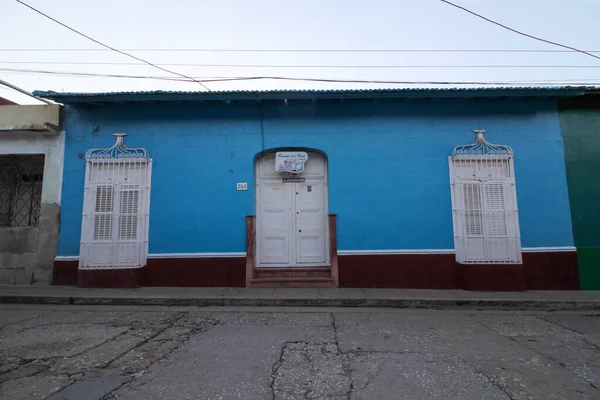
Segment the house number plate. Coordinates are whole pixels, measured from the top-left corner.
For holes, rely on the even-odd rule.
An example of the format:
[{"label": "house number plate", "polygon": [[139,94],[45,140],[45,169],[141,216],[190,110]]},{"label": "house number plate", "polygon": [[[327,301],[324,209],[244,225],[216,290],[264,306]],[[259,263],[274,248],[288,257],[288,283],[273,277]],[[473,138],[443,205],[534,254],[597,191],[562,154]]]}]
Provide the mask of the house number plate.
[{"label": "house number plate", "polygon": [[247,182],[238,182],[237,185],[237,191],[246,191],[248,189],[248,185]]}]

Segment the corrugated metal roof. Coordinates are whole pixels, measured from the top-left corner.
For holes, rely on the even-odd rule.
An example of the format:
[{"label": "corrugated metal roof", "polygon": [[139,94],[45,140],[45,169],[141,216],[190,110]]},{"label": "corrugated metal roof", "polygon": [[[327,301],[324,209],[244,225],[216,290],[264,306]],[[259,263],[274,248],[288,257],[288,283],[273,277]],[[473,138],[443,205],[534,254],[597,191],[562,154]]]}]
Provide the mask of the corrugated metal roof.
[{"label": "corrugated metal roof", "polygon": [[488,87],[466,88],[406,88],[322,90],[274,90],[258,91],[246,90],[224,91],[167,91],[107,92],[89,93],[42,91],[35,91],[33,95],[63,103],[93,103],[116,102],[170,101],[259,100],[292,99],[339,99],[382,98],[427,98],[444,97],[448,98],[471,97],[566,97],[582,95],[589,90],[599,88],[579,86],[551,86],[547,87]]}]

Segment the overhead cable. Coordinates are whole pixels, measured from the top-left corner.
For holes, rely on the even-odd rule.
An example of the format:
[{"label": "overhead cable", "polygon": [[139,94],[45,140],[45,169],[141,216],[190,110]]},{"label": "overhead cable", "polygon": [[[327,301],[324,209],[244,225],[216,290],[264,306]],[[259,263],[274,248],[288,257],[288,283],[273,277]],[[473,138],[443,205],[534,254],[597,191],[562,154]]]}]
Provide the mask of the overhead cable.
[{"label": "overhead cable", "polygon": [[546,43],[571,50],[575,52],[581,53],[589,56],[595,58],[600,59],[600,56],[595,55],[588,51],[581,50],[577,48],[569,46],[563,44],[548,40],[529,34],[523,32],[510,27],[490,19],[482,15],[472,11],[466,8],[446,0],[439,0],[447,4],[462,10],[466,12],[493,24],[501,27],[510,31],[529,38]]},{"label": "overhead cable", "polygon": [[[420,81],[401,80],[351,79],[336,79],[305,77],[273,76],[250,76],[246,77],[193,77],[202,82],[225,82],[234,81],[267,80],[302,81],[310,82],[339,83],[382,84],[410,85],[415,84],[448,85],[503,85],[526,84],[555,84],[559,83],[565,85],[600,85],[600,79],[592,78],[584,79],[580,78],[553,80],[531,80],[509,81],[428,81],[424,80]],[[174,77],[164,76],[155,76],[112,74],[90,73],[70,71],[57,71],[5,68],[0,68],[0,72],[10,73],[33,74],[43,74],[63,76],[86,77],[118,78],[131,79],[143,79],[160,80],[180,82],[190,82],[189,80]]]},{"label": "overhead cable", "polygon": [[207,86],[191,77],[162,67],[154,64],[144,59],[135,56],[131,54],[117,49],[101,42],[69,26],[48,15],[26,3],[20,0],[15,0],[19,3],[29,8],[39,14],[68,29],[77,34],[91,41],[108,49],[131,58],[153,67],[168,73],[182,77],[200,84],[203,88],[212,93],[221,100],[227,103],[227,101],[217,94],[213,92]]},{"label": "overhead cable", "polygon": [[[335,65],[329,64],[314,65],[292,64],[278,64],[274,65],[270,64],[206,64],[184,63],[159,63],[152,66],[175,66],[205,68],[227,67],[234,68],[357,68],[455,68],[600,68],[600,65],[388,65],[384,64],[378,65],[355,65],[339,64]],[[126,62],[120,62],[66,61],[0,61],[0,64],[33,64],[56,65],[110,65],[133,66],[140,66],[144,63]],[[188,79],[194,79],[185,75],[177,74]],[[156,67],[167,72],[165,68]]]},{"label": "overhead cable", "polygon": [[[576,53],[572,50],[517,49],[220,49],[198,48],[126,48],[118,50],[125,51],[152,52],[240,52],[279,53],[382,53]],[[102,48],[4,48],[0,48],[0,52],[96,52],[111,51],[110,49]],[[600,50],[586,50],[587,53],[600,53]]]}]

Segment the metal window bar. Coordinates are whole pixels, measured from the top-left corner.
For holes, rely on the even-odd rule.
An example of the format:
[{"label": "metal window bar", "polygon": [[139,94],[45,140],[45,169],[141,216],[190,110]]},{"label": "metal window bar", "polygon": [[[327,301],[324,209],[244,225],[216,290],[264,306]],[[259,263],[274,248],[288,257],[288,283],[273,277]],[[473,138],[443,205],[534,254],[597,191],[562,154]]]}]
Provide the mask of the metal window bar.
[{"label": "metal window bar", "polygon": [[38,224],[41,205],[44,165],[44,155],[0,155],[0,226],[35,226]]},{"label": "metal window bar", "polygon": [[117,143],[111,148],[103,150],[90,150],[87,155],[85,190],[79,269],[112,269],[141,267],[145,265],[148,251],[148,226],[151,162],[146,151],[142,149],[130,149],[125,146],[123,140],[124,134],[117,134]]},{"label": "metal window bar", "polygon": [[469,145],[456,147],[450,160],[454,234],[457,261],[461,263],[522,263],[516,192],[513,156],[510,147],[489,144],[483,137],[483,131],[475,131],[477,135],[475,143]]}]

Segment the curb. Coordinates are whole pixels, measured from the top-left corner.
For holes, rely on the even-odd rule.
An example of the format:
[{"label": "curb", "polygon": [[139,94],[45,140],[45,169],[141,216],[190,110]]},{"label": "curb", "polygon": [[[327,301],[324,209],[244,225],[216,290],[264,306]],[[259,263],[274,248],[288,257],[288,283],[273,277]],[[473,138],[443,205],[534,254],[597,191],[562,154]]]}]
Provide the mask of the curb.
[{"label": "curb", "polygon": [[545,310],[600,310],[600,301],[523,300],[515,299],[508,300],[498,299],[483,300],[479,299],[449,299],[383,298],[377,299],[329,298],[325,299],[307,298],[230,298],[224,297],[182,298],[87,297],[48,296],[6,295],[0,297],[0,304],[36,304],[59,305],[91,305],[140,306],[194,306],[198,307],[221,306],[296,307],[371,307],[417,309],[481,309],[526,310],[532,309]]}]

